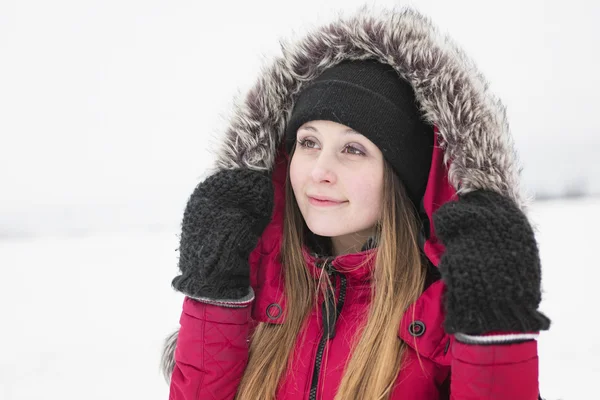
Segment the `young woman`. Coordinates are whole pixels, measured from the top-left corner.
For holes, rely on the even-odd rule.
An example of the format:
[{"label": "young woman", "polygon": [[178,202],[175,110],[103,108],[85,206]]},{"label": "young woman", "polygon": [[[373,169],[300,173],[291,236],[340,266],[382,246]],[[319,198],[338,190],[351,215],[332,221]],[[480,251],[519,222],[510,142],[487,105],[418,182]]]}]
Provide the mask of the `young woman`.
[{"label": "young woman", "polygon": [[538,399],[537,332],[548,329],[550,322],[540,311],[540,261],[534,233],[524,213],[525,201],[519,191],[519,170],[503,106],[487,89],[486,82],[461,50],[448,38],[439,34],[427,19],[411,9],[374,13],[363,7],[355,16],[340,19],[283,48],[283,55],[266,68],[235,113],[224,138],[215,171],[194,189],[183,216],[178,275],[171,284],[185,295],[179,331],[167,340],[162,365],[170,383],[170,399]]}]

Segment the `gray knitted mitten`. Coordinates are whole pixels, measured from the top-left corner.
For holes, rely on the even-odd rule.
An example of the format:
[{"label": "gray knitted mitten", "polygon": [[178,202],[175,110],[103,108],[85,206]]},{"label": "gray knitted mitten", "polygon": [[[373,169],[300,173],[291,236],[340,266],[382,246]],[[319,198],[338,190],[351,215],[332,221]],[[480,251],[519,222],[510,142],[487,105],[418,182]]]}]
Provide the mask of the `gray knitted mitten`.
[{"label": "gray knitted mitten", "polygon": [[183,217],[179,251],[179,268],[182,273],[173,279],[172,286],[177,290],[191,297],[219,299],[238,299],[247,296],[249,291],[249,256],[270,220],[273,207],[273,186],[269,174],[247,169],[220,170],[197,185],[188,201]]},{"label": "gray knitted mitten", "polygon": [[446,248],[440,262],[440,271],[447,286],[445,300],[446,312],[445,329],[449,333],[483,334],[493,332],[535,332],[549,328],[550,320],[537,310],[541,300],[541,266],[538,248],[533,230],[526,216],[511,199],[492,191],[479,190],[460,196],[458,200],[446,203],[434,213],[433,218],[436,234]]}]

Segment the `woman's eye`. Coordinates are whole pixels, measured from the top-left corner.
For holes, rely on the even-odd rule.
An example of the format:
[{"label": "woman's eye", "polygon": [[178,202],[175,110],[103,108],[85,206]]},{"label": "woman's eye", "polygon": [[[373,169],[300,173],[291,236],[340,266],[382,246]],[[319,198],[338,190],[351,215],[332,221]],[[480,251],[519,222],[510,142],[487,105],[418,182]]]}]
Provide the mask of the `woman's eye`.
[{"label": "woman's eye", "polygon": [[[317,143],[316,142],[312,140],[307,138],[304,138],[297,141],[300,147],[306,148],[309,149],[317,149],[319,148]],[[364,156],[365,154],[363,151],[353,146],[349,145],[348,145],[344,147],[344,152],[349,154],[354,155]]]},{"label": "woman's eye", "polygon": [[304,138],[306,139],[302,139],[298,140],[298,142],[301,147],[310,148],[314,148],[316,147],[316,143],[314,141]]},{"label": "woman's eye", "polygon": [[365,153],[364,152],[360,150],[355,147],[349,145],[344,149],[348,150],[349,155],[350,154],[357,155],[365,155]]}]

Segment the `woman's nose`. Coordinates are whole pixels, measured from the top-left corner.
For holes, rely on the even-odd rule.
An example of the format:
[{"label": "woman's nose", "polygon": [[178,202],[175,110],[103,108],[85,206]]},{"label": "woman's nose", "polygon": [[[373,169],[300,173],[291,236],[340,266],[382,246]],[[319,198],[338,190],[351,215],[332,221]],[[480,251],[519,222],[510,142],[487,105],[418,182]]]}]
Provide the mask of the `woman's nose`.
[{"label": "woman's nose", "polygon": [[334,183],[336,182],[335,165],[335,160],[330,156],[321,153],[317,159],[316,159],[311,172],[311,176],[315,182],[325,182]]}]

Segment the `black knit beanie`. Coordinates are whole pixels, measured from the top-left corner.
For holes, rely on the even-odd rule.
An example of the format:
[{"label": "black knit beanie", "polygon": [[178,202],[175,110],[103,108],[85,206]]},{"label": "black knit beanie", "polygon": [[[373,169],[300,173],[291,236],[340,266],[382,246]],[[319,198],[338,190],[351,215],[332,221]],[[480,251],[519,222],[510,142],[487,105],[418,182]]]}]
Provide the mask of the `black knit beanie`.
[{"label": "black knit beanie", "polygon": [[370,59],[368,60],[347,60],[327,69],[319,76],[302,89],[296,101],[289,121],[286,128],[286,147],[289,154],[294,144],[298,128],[304,123],[314,120],[330,120],[347,126],[370,139],[382,152],[384,157],[391,165],[405,187],[411,200],[419,211],[426,187],[430,168],[433,146],[433,127],[422,119],[412,86],[389,65]]}]

